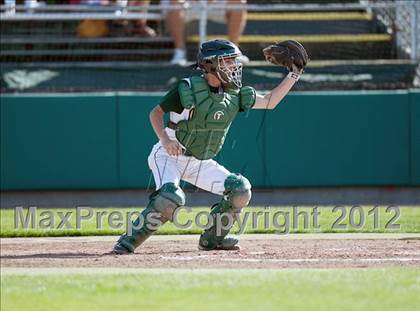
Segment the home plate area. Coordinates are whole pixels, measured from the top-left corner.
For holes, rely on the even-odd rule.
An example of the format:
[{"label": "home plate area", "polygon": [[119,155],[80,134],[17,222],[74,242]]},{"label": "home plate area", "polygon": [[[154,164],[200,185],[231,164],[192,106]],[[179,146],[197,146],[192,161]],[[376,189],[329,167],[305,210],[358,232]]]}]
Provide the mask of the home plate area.
[{"label": "home plate area", "polygon": [[197,249],[198,235],[154,236],[131,255],[112,255],[110,251],[117,238],[112,236],[100,237],[25,238],[1,239],[1,267],[119,267],[142,268],[283,268],[328,268],[405,266],[420,267],[420,234],[366,234],[357,233],[353,234],[297,234],[284,236],[269,234],[253,234],[240,236],[241,240],[241,251],[201,251]]}]

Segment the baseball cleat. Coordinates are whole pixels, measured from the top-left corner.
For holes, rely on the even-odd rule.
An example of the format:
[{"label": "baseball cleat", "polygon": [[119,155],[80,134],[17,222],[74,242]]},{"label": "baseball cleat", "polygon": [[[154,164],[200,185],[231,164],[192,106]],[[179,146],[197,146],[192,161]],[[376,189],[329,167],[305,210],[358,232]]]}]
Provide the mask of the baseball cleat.
[{"label": "baseball cleat", "polygon": [[228,238],[224,238],[216,247],[211,249],[207,248],[199,243],[198,248],[200,250],[206,251],[215,250],[224,250],[231,251],[240,250],[240,246],[238,245],[239,241],[238,239],[231,237],[226,237]]},{"label": "baseball cleat", "polygon": [[122,245],[118,243],[114,246],[114,247],[111,253],[117,255],[124,255],[131,254],[134,252],[132,252],[128,249]]}]

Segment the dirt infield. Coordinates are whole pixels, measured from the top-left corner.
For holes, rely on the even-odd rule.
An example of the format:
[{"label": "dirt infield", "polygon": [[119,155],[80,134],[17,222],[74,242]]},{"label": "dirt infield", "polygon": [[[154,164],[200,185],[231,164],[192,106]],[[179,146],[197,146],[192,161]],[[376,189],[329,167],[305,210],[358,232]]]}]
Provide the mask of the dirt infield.
[{"label": "dirt infield", "polygon": [[273,235],[245,235],[241,237],[242,250],[238,251],[198,251],[197,246],[198,236],[154,236],[132,255],[120,256],[108,254],[117,237],[76,237],[54,238],[23,238],[1,239],[1,267],[120,267],[143,268],[328,268],[361,267],[404,266],[420,267],[420,234],[306,234],[285,236]]}]

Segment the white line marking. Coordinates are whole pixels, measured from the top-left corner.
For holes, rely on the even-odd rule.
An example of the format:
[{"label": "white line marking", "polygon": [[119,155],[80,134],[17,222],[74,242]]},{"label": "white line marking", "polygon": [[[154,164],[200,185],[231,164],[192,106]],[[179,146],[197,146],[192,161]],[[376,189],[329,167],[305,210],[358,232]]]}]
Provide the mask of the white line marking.
[{"label": "white line marking", "polygon": [[401,262],[420,261],[420,258],[406,257],[379,258],[303,258],[281,259],[275,259],[271,258],[267,259],[261,258],[221,258],[217,256],[210,256],[204,255],[202,256],[160,256],[161,259],[165,260],[186,261],[190,261],[213,257],[213,258],[218,257],[220,261],[243,262],[268,262],[289,263],[293,263],[310,262],[314,263],[323,262]]},{"label": "white line marking", "polygon": [[420,258],[318,258],[320,259],[314,258],[309,258],[287,259],[267,259],[245,258],[221,258],[222,261],[247,262],[277,262],[292,263],[311,262],[315,263],[322,262],[403,262],[416,261],[420,261]]},{"label": "white line marking", "polygon": [[170,260],[185,261],[189,261],[199,259],[207,258],[211,257],[216,258],[217,256],[202,255],[198,256],[164,256],[160,255],[159,258],[165,260]]}]

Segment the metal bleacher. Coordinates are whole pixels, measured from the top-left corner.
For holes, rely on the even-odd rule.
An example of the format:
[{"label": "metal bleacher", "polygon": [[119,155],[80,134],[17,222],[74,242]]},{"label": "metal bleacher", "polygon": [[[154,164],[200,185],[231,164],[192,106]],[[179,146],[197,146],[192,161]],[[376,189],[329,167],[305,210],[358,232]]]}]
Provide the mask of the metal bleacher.
[{"label": "metal bleacher", "polygon": [[[0,48],[0,61],[4,68],[28,65],[34,67],[54,65],[55,68],[66,66],[91,66],[101,67],[108,66],[125,67],[157,65],[167,66],[173,50],[173,41],[165,32],[164,25],[165,11],[169,6],[153,0],[147,12],[137,8],[123,8],[115,5],[106,7],[45,5],[29,9],[23,6],[16,6],[13,12],[6,6],[1,7]],[[331,4],[324,0],[297,0],[293,1],[281,0],[263,1],[249,0],[247,4],[248,13],[246,28],[240,40],[240,47],[251,60],[251,66],[263,60],[261,49],[273,42],[292,38],[303,43],[307,49],[313,64],[319,61],[346,61],[350,64],[372,61],[384,63],[388,66],[393,64],[400,65],[404,63],[412,75],[417,64],[416,58],[398,45],[395,29],[383,22],[378,14],[362,0],[346,0],[336,4]],[[150,26],[157,31],[158,37],[146,37],[134,36],[126,33],[114,25],[113,21],[118,20],[132,21],[146,16]],[[78,36],[78,28],[81,21],[86,19],[95,20],[107,20],[109,31],[107,36],[84,38]],[[197,46],[203,37],[200,21],[193,21],[187,25],[187,54],[190,61],[195,59]],[[209,39],[226,37],[226,25],[207,20],[205,38]],[[185,72],[182,68],[170,68],[174,71]],[[196,5],[203,5],[203,1],[198,1]],[[149,86],[153,89],[159,88],[155,86]]]},{"label": "metal bleacher", "polygon": [[[22,6],[17,6],[14,14],[7,13],[7,8],[3,6],[2,11],[1,36],[0,40],[1,52],[0,56],[1,62],[49,62],[101,62],[124,61],[138,61],[142,62],[167,60],[172,51],[172,40],[167,36],[163,35],[161,20],[165,17],[162,12],[144,13],[133,9],[133,12],[125,14],[124,20],[134,20],[144,15],[148,17],[161,35],[151,38],[139,37],[128,35],[112,26],[112,21],[123,20],[115,13],[122,9],[118,6],[106,7],[101,7],[66,5],[48,5],[30,10]],[[78,27],[84,19],[95,20],[106,20],[109,25],[109,35],[105,36],[87,38],[78,36]]]},{"label": "metal bleacher", "polygon": [[[88,14],[89,18],[116,18],[114,13],[118,8],[106,10],[101,9],[100,14],[94,12],[84,13],[82,9],[71,17],[69,13],[58,16],[48,15],[49,11],[34,13],[25,20],[23,16],[8,20],[5,15],[1,27],[1,61],[87,61],[167,61],[172,51],[172,40],[164,33],[162,21],[164,17],[162,11],[149,12],[152,23],[159,33],[158,38],[145,38],[115,33],[106,37],[94,38],[81,38],[77,36],[77,27],[84,16]],[[261,48],[270,43],[292,37],[306,45],[313,60],[326,59],[386,59],[395,58],[396,52],[392,36],[373,14],[366,10],[348,8],[339,10],[333,9],[322,12],[299,8],[296,3],[312,3],[307,1],[293,1],[295,7],[290,7],[287,12],[259,11],[249,12],[245,31],[240,41],[241,47],[252,60],[262,60]],[[187,27],[188,37],[189,57],[193,59],[200,39],[198,32],[198,21],[192,23]],[[207,31],[209,39],[225,37],[226,25],[209,21]],[[257,5],[262,1],[249,1],[250,5]],[[356,1],[340,1],[350,4]],[[134,18],[126,14],[125,19]],[[311,1],[317,3],[323,1]]]}]

